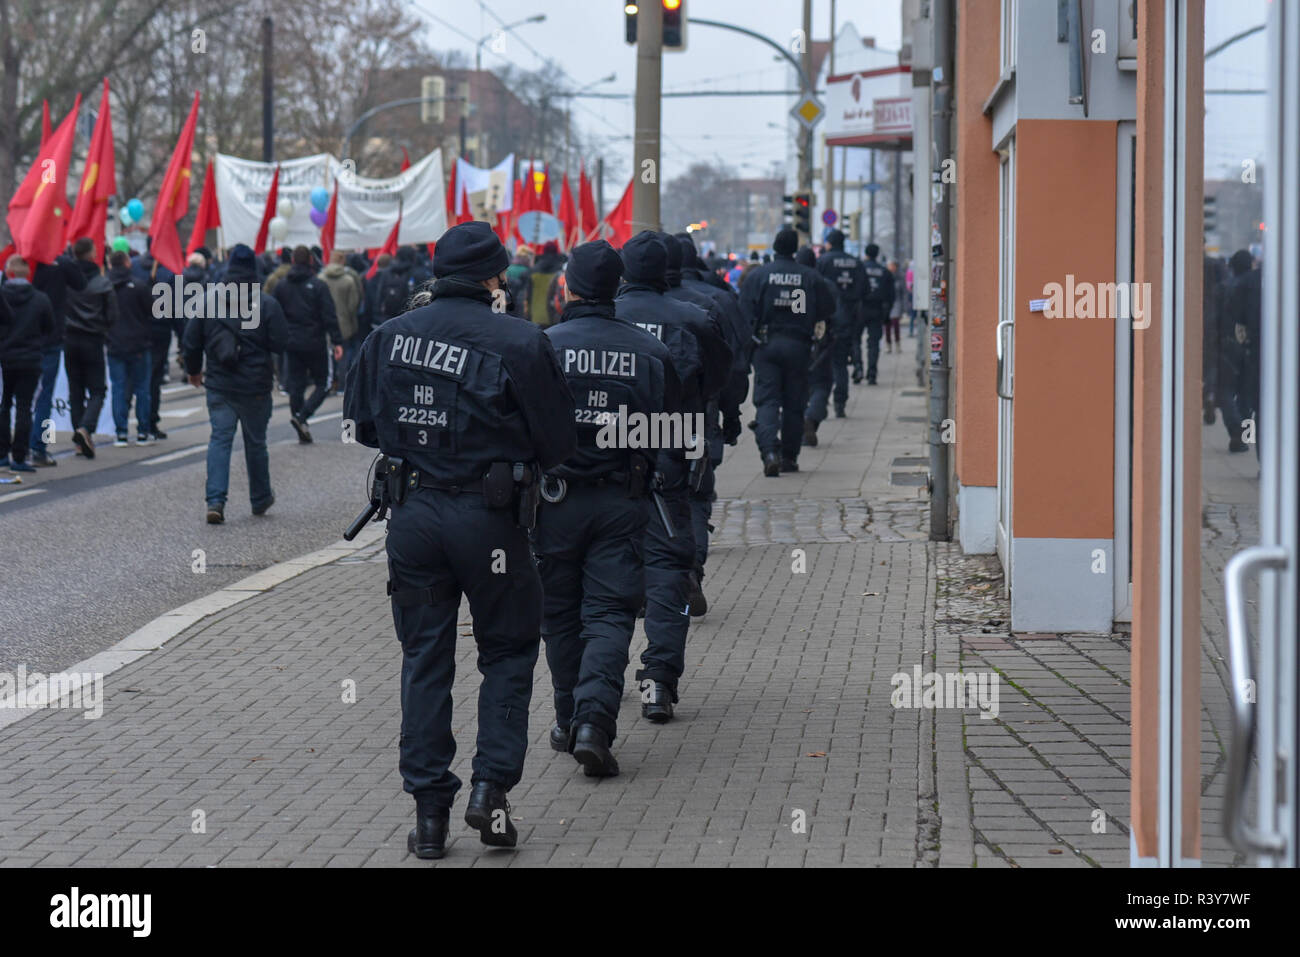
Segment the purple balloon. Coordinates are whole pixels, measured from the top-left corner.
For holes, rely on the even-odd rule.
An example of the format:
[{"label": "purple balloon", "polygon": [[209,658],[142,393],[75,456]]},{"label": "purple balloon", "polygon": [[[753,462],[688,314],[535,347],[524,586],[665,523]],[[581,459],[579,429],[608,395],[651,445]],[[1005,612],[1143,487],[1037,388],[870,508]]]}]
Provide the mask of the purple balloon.
[{"label": "purple balloon", "polygon": [[313,224],[319,228],[323,227],[327,218],[327,212],[313,208],[310,211],[310,218]]}]

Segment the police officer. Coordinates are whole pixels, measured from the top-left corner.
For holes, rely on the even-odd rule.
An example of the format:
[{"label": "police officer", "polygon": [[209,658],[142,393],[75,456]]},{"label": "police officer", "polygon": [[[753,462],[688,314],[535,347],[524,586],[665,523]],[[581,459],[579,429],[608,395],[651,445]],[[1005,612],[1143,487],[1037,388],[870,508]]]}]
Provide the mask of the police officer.
[{"label": "police officer", "polygon": [[817,318],[825,306],[818,300],[824,293],[817,271],[793,260],[799,238],[794,230],[785,228],[778,232],[773,242],[774,260],[751,271],[742,288],[741,305],[752,318],[760,343],[754,353],[755,384],[754,391],[757,414],[756,432],[765,475],[773,478],[783,472],[798,471],[797,459],[801,445],[811,349]]},{"label": "police officer", "polygon": [[451,730],[457,615],[462,592],[469,598],[482,682],[479,689],[477,747],[466,820],[489,846],[515,846],[517,835],[505,796],[522,774],[533,672],[539,648],[543,593],[527,537],[542,469],[553,468],[572,456],[576,447],[573,401],[550,344],[539,328],[508,314],[507,252],[487,223],[472,222],[452,227],[437,243],[431,301],[382,324],[368,337],[348,377],[344,409],[362,443],[380,449],[395,466],[387,550],[394,624],[403,649],[400,766],[405,788],[416,800],[416,826],[408,836],[408,849],[421,858],[443,857],[450,809],[461,782],[450,770],[456,747]]},{"label": "police officer", "polygon": [[[723,462],[724,444],[736,444],[741,430],[740,407],[747,395],[749,359],[752,343],[752,331],[739,306],[738,297],[728,284],[706,269],[688,232],[662,236],[668,249],[668,296],[697,304],[707,311],[731,350],[731,363],[728,378],[716,401],[706,409],[708,468],[700,482],[693,484],[691,495],[692,530],[695,542],[695,564],[689,602],[691,617],[699,617],[707,613],[707,601],[702,589],[713,503],[716,499],[716,470]],[[680,263],[671,248],[674,242],[679,249]],[[708,282],[709,275],[721,286]]]},{"label": "police officer", "polygon": [[[844,417],[849,385],[848,363],[854,362],[854,382],[861,382],[861,307],[869,287],[867,274],[861,261],[844,250],[845,235],[839,230],[833,230],[827,236],[828,248],[817,261],[817,271],[836,288],[836,305],[832,328],[832,349],[830,363],[834,386],[833,395],[836,417]],[[816,406],[810,401],[806,418],[818,424],[826,418],[826,403],[823,397]],[[871,368],[875,367],[873,358]]]},{"label": "police officer", "polygon": [[575,454],[545,475],[533,547],[544,589],[543,637],[554,690],[556,721],[549,737],[554,750],[571,752],[590,778],[617,775],[618,765],[612,750],[636,614],[645,594],[643,552],[656,452],[648,447],[629,447],[623,437],[636,435],[633,426],[658,413],[679,411],[680,390],[667,347],[652,334],[616,317],[614,300],[623,266],[615,249],[602,240],[574,247],[566,266],[566,304],[557,323],[546,330],[575,400],[578,448]]},{"label": "police officer", "polygon": [[[814,447],[818,445],[817,429],[825,418],[833,382],[832,365],[835,341],[832,324],[835,315],[838,296],[836,288],[823,278],[821,282],[822,292],[817,298],[819,311],[814,331],[812,358],[809,367],[809,396],[802,439],[803,446]],[[805,267],[816,268],[816,255],[810,245],[799,248],[795,256],[796,262]]]},{"label": "police officer", "polygon": [[[692,429],[692,448],[662,448],[658,455],[659,485],[671,530],[657,513],[651,520],[646,531],[645,554],[647,648],[641,658],[643,667],[636,673],[642,695],[642,715],[657,724],[669,721],[678,698],[678,684],[684,668],[686,638],[690,620],[688,605],[694,560],[694,543],[690,507],[690,476],[702,474],[698,464],[706,453],[703,436]],[[628,241],[621,250],[625,283],[615,300],[616,314],[657,335],[668,348],[682,389],[681,407],[690,422],[702,424],[707,404],[714,399],[727,380],[731,354],[700,308],[666,296],[668,249],[659,234],[645,230]]]},{"label": "police officer", "polygon": [[[877,244],[871,243],[864,249],[867,259],[863,267],[868,283],[868,288],[862,300],[862,313],[867,336],[868,346],[866,379],[869,386],[877,383],[877,366],[883,329],[894,300],[894,278],[888,268],[877,260],[879,249]],[[858,371],[853,378],[856,383],[861,381],[860,368],[861,358],[859,353],[858,360]]]}]

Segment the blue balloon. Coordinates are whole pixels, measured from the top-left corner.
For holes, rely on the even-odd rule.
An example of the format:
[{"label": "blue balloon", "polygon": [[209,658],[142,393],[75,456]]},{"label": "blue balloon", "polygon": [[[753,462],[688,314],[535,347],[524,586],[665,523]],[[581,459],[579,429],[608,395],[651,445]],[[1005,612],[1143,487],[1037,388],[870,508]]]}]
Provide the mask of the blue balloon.
[{"label": "blue balloon", "polygon": [[144,209],[142,201],[137,198],[132,198],[127,203],[126,208],[133,221],[138,221],[143,217]]},{"label": "blue balloon", "polygon": [[319,186],[312,189],[310,196],[311,205],[317,210],[321,212],[327,211],[331,198],[329,192],[322,187]]}]

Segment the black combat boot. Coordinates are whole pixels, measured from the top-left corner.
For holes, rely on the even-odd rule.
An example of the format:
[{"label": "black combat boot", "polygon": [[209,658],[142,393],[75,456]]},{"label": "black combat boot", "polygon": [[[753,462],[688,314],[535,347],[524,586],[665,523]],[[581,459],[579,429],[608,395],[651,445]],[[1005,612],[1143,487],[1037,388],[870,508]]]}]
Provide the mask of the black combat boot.
[{"label": "black combat boot", "polygon": [[564,753],[569,751],[569,729],[557,723],[552,726],[549,735],[549,742],[552,749],[558,752]]},{"label": "black combat boot", "polygon": [[799,470],[797,462],[794,458],[788,458],[782,457],[780,464],[780,472],[798,472]]},{"label": "black combat boot", "polygon": [[673,694],[665,683],[651,680],[651,693],[648,701],[643,700],[642,707],[642,715],[653,723],[662,724],[670,720],[673,715]]},{"label": "black combat boot", "polygon": [[589,777],[611,777],[619,774],[619,767],[610,749],[610,738],[603,730],[591,724],[578,725],[572,754],[583,767],[585,775]]},{"label": "black combat boot", "polygon": [[846,418],[846,408],[844,403],[836,403],[834,407],[834,411],[836,418]]},{"label": "black combat boot", "polygon": [[816,447],[818,443],[817,431],[819,423],[809,419],[805,419],[802,441],[802,445],[808,447]]},{"label": "black combat boot", "polygon": [[774,452],[769,452],[763,454],[763,461],[764,475],[767,477],[778,477],[780,473],[780,456]]},{"label": "black combat boot", "polygon": [[444,857],[446,840],[448,832],[450,808],[436,807],[421,809],[417,807],[416,826],[408,833],[408,851],[421,859],[440,859]]},{"label": "black combat boot", "polygon": [[517,842],[517,831],[509,815],[510,808],[506,799],[506,791],[501,785],[491,781],[480,781],[473,784],[465,816],[466,823],[479,831],[482,843],[498,847],[514,847]]}]

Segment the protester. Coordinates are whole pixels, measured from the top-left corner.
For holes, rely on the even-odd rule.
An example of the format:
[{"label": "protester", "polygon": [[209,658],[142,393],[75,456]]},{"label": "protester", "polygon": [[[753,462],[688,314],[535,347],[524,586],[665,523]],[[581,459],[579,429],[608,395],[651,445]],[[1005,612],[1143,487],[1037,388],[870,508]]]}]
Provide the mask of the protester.
[{"label": "protester", "polygon": [[[329,376],[325,337],[331,341],[334,360],[341,360],[343,353],[338,322],[329,288],[312,269],[310,249],[300,245],[292,251],[292,265],[272,294],[281,307],[289,329],[289,343],[287,349],[287,383],[291,414],[290,423],[298,435],[301,444],[312,443],[308,422],[328,394]],[[311,395],[303,400],[309,377],[314,386]]]},{"label": "protester", "polygon": [[362,341],[360,334],[359,317],[366,301],[362,277],[346,265],[347,256],[344,250],[334,249],[329,263],[319,274],[331,294],[343,344],[343,358],[341,364],[336,364],[333,382],[336,391],[341,392],[344,381]]},{"label": "protester", "polygon": [[545,243],[542,248],[542,253],[533,265],[528,292],[528,317],[534,324],[544,327],[551,325],[558,316],[552,301],[556,291],[553,284],[564,265],[557,243],[553,240]]},{"label": "protester", "polygon": [[43,293],[51,303],[53,318],[52,330],[41,343],[41,372],[39,388],[35,401],[34,426],[31,435],[31,463],[38,467],[54,467],[57,463],[49,453],[44,440],[46,422],[50,420],[53,404],[53,395],[63,350],[66,298],[69,290],[85,289],[86,278],[72,256],[65,254],[57,257],[55,263],[38,263],[31,281],[36,290]]},{"label": "protester", "polygon": [[77,240],[73,247],[74,256],[86,282],[85,289],[70,292],[66,302],[65,359],[70,395],[69,399],[74,441],[80,455],[93,459],[95,452],[93,438],[107,392],[105,348],[108,331],[117,319],[117,302],[112,284],[94,261],[94,242],[84,237]]},{"label": "protester", "polygon": [[533,259],[531,248],[525,244],[521,244],[517,247],[513,261],[506,271],[508,288],[512,302],[510,313],[521,318],[528,318],[528,304],[531,287],[531,278]]},{"label": "protester", "polygon": [[421,283],[415,269],[415,251],[410,247],[400,247],[395,257],[391,258],[386,266],[381,263],[373,285],[375,311],[372,317],[374,324],[378,325],[407,311],[409,301]]},{"label": "protester", "polygon": [[107,341],[108,362],[112,387],[112,410],[115,428],[114,447],[127,447],[129,437],[129,417],[132,395],[135,399],[138,445],[146,445],[153,441],[153,416],[151,410],[150,386],[151,382],[152,296],[150,289],[133,275],[127,253],[116,251],[111,254],[108,278],[115,292],[118,318],[108,330]]},{"label": "protester", "polygon": [[[196,316],[188,321],[184,338],[184,357],[191,385],[205,387],[211,430],[207,456],[206,521],[210,524],[222,524],[228,494],[231,451],[237,425],[242,432],[249,483],[250,506],[254,515],[264,515],[275,501],[270,479],[266,433],[272,410],[274,354],[285,351],[291,338],[285,317],[276,299],[261,293],[258,324],[246,329],[239,316],[212,317]],[[225,282],[257,284],[258,278],[256,258],[249,247],[240,243],[231,251]]]},{"label": "protester", "polygon": [[[42,377],[42,350],[54,327],[53,311],[49,298],[35,288],[29,280],[29,266],[21,256],[11,255],[6,265],[8,279],[0,289],[0,374],[3,378],[3,392],[0,401],[0,467],[16,473],[36,471],[27,460],[31,442],[33,397]],[[11,407],[14,413],[12,434],[10,430]]]}]

